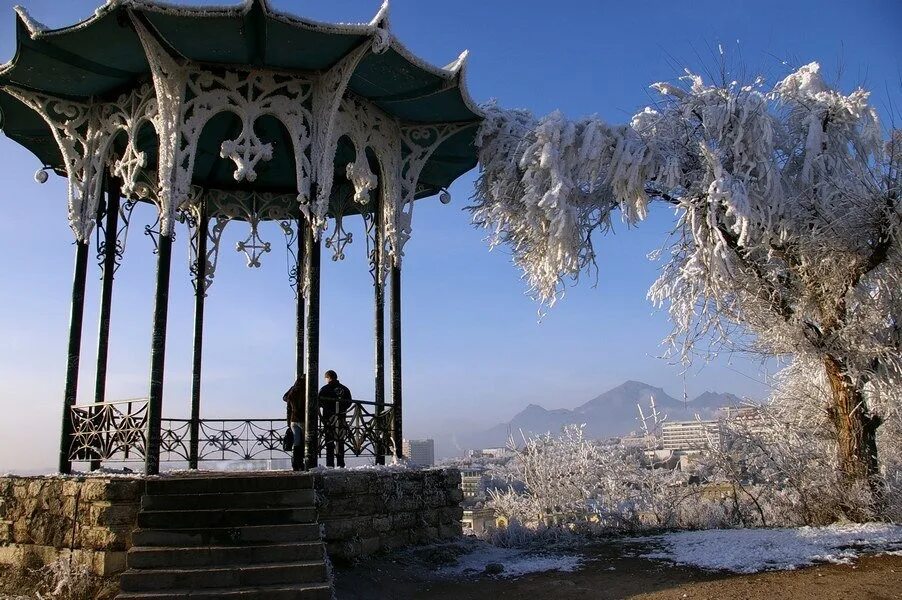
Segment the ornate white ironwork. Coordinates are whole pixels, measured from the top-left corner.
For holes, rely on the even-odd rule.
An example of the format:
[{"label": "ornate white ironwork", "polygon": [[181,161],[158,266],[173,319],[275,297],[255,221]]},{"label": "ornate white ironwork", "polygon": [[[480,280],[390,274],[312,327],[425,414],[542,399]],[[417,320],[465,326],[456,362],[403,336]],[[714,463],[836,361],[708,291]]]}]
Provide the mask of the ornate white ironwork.
[{"label": "ornate white ironwork", "polygon": [[[355,148],[355,160],[346,166],[346,174],[354,188],[354,201],[363,206],[370,201],[371,192],[380,187],[384,209],[380,227],[386,251],[394,260],[384,261],[383,278],[392,264],[399,264],[411,232],[412,209],[421,170],[436,149],[451,136],[474,124],[403,125],[370,103],[347,93],[349,79],[365,55],[385,51],[392,43],[384,10],[371,26],[373,35],[324,73],[305,76],[268,70],[204,69],[170,55],[138,17],[131,19],[150,64],[152,83],[144,83],[111,102],[74,102],[9,86],[3,88],[42,116],[50,127],[62,153],[68,177],[70,224],[78,240],[87,241],[94,226],[104,164],[121,181],[123,194],[129,198],[152,199],[159,209],[160,225],[146,230],[171,236],[178,213],[190,204],[191,182],[198,143],[205,125],[217,114],[230,111],[241,120],[241,131],[235,139],[221,141],[220,155],[235,163],[235,181],[255,181],[258,163],[272,159],[276,141],[259,139],[253,125],[266,114],[279,120],[288,132],[296,167],[297,195],[294,199],[317,237],[325,230],[333,186],[335,154],[339,138],[346,135]],[[237,247],[247,255],[249,266],[256,266],[272,246],[260,237],[258,226],[266,208],[257,206],[248,215],[233,210],[211,215],[208,283],[212,280],[220,236],[229,219],[244,219],[251,225],[250,235]],[[147,153],[138,149],[138,135],[150,123],[159,139],[156,182],[138,180],[147,174]],[[352,238],[345,230],[338,214],[335,230],[327,241],[339,259]],[[109,156],[113,140],[124,133],[125,145],[121,157]],[[372,151],[380,165],[374,174],[366,152]],[[252,192],[233,192],[244,195],[241,204],[247,204]],[[311,198],[311,184],[317,182],[316,198]]]},{"label": "ornate white ironwork", "polygon": [[215,263],[222,232],[229,221],[238,220],[247,222],[251,228],[247,237],[236,244],[236,250],[245,253],[248,267],[261,267],[260,258],[271,250],[271,243],[261,238],[259,231],[259,224],[264,220],[281,221],[294,218],[296,211],[293,198],[287,195],[257,192],[209,190],[206,194],[208,214],[213,223],[208,246],[208,254],[212,259],[207,268],[215,271]]},{"label": "ornate white ironwork", "polygon": [[105,148],[101,148],[109,136],[99,124],[95,108],[88,104],[80,103],[28,91],[11,86],[4,86],[4,90],[40,115],[49,126],[61,152],[67,173],[69,220],[77,241],[88,242],[93,228],[100,196],[103,173],[103,162],[101,158],[105,152]]},{"label": "ornate white ironwork", "polygon": [[[222,112],[231,112],[241,120],[242,130],[236,139],[222,141],[220,155],[236,164],[235,181],[256,180],[256,165],[262,160],[271,160],[274,149],[272,143],[261,140],[254,131],[254,123],[265,114],[277,118],[286,128],[292,141],[296,166],[297,200],[302,204],[308,202],[312,167],[306,154],[311,142],[312,115],[306,107],[313,92],[313,81],[294,74],[289,76],[270,71],[250,70],[245,71],[227,70],[220,74],[182,64],[168,55],[152,35],[135,19],[135,26],[146,52],[158,98],[158,130],[160,134],[160,158],[159,162],[160,202],[164,216],[163,231],[172,231],[171,220],[166,219],[185,202],[191,183],[197,146],[204,126],[214,116]],[[248,247],[254,246],[256,241],[250,240]]]},{"label": "ornate white ironwork", "polygon": [[329,206],[333,180],[334,161],[338,141],[341,135],[336,126],[337,116],[350,78],[360,61],[373,48],[366,42],[350,52],[332,68],[317,79],[313,89],[313,116],[314,134],[311,151],[314,168],[313,176],[318,185],[316,198],[306,206],[302,201],[301,208],[313,227],[314,235],[318,237],[321,231],[325,229],[326,216]]},{"label": "ornate white ironwork", "polygon": [[161,217],[160,230],[162,235],[170,235],[173,230],[176,210],[189,192],[190,176],[186,179],[178,177],[180,161],[180,117],[189,70],[168,54],[137,18],[132,15],[132,23],[144,48],[151,72],[157,100],[157,113],[154,121],[159,138],[158,169],[158,188],[157,199]]},{"label": "ornate white ironwork", "polygon": [[142,170],[147,167],[147,153],[138,150],[137,144],[139,132],[146,124],[155,127],[158,115],[157,104],[154,87],[149,84],[142,84],[129,94],[123,94],[113,103],[101,105],[100,112],[101,122],[113,129],[113,141],[120,130],[126,134],[126,147],[121,157],[109,159],[110,173],[121,180],[121,191],[124,196],[134,198],[153,198],[156,202],[155,181],[152,188],[147,182],[139,182],[138,177]]},{"label": "ornate white ironwork", "polygon": [[395,265],[400,265],[403,254],[403,247],[411,236],[413,206],[418,187],[420,173],[436,149],[452,136],[472,126],[472,123],[443,123],[400,127],[400,138],[407,152],[402,158],[400,172],[400,199],[396,202],[387,202],[385,206],[386,218],[386,244]]},{"label": "ornate white ironwork", "polygon": [[[381,196],[386,204],[396,202],[400,195],[401,155],[400,128],[397,121],[374,106],[353,96],[343,98],[340,105],[335,127],[336,141],[345,136],[355,149],[355,160],[347,165],[346,174],[354,188],[353,200],[362,207],[373,200],[370,193],[381,182]],[[335,214],[336,224],[335,231],[327,241],[327,245],[335,248],[336,252],[333,260],[344,258],[344,246],[352,241],[350,234],[344,235],[342,216],[339,211]],[[372,172],[366,151],[371,151],[379,163],[379,175]],[[333,176],[334,149],[332,159],[321,174],[330,181]],[[383,220],[378,225],[383,233],[389,229],[384,213]],[[383,278],[387,271],[383,269]]]}]

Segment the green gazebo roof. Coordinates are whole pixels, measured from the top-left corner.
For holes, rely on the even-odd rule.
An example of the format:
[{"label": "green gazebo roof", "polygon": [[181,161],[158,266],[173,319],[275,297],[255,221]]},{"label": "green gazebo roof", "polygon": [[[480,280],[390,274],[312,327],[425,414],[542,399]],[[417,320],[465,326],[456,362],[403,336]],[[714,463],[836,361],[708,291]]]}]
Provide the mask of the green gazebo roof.
[{"label": "green gazebo roof", "polygon": [[[32,20],[22,9],[17,9],[16,52],[12,60],[0,68],[0,84],[75,100],[111,99],[150,78],[150,67],[127,12],[135,13],[172,54],[202,65],[269,69],[286,72],[326,72],[354,48],[388,29],[386,5],[370,24],[348,25],[326,24],[284,14],[271,9],[264,0],[250,0],[233,7],[189,7],[168,5],[148,0],[110,0],[86,20],[64,28],[50,30]],[[436,68],[415,57],[390,32],[385,52],[369,54],[357,65],[347,89],[405,124],[452,123],[474,123],[446,140],[432,155],[422,171],[417,197],[433,194],[476,165],[477,156],[473,141],[482,114],[468,94],[462,81],[465,54],[446,68]],[[63,160],[49,127],[40,116],[8,94],[0,90],[0,126],[7,136],[29,149],[41,162],[59,172],[64,172]],[[228,165],[219,160],[219,142],[237,125],[222,114],[208,144],[200,143],[194,175],[197,184],[207,188],[237,189],[249,184],[235,182]],[[261,164],[255,190],[291,193],[296,187],[294,168],[289,159],[275,158],[268,164]],[[283,135],[276,122],[261,121],[261,138],[278,141]],[[347,160],[340,147],[335,167]],[[337,179],[343,170],[336,168]]]}]

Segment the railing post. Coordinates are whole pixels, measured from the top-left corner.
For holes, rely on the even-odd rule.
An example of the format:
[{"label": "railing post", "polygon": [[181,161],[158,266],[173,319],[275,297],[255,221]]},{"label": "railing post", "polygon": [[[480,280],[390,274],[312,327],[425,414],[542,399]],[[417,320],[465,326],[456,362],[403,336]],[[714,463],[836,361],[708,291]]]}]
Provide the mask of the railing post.
[{"label": "railing post", "polygon": [[201,197],[196,233],[197,237],[196,252],[197,260],[195,268],[195,301],[193,343],[191,418],[189,429],[189,469],[198,469],[201,386],[204,317],[204,313],[207,284],[207,244],[209,219],[205,197]]},{"label": "railing post", "polygon": [[84,305],[84,300],[89,242],[76,241],[75,263],[72,290],[66,377],[64,394],[59,461],[59,473],[71,473],[71,462],[69,458],[73,428],[71,410],[76,401],[77,392]]},{"label": "railing post", "polygon": [[382,228],[383,206],[383,194],[379,193],[377,200],[375,211],[373,262],[374,271],[375,315],[375,407],[376,429],[378,433],[375,447],[375,464],[384,465],[386,449],[381,442],[384,435],[381,425],[381,415],[385,407],[385,290],[383,274],[383,243]]},{"label": "railing post", "polygon": [[[118,222],[120,198],[120,187],[118,181],[108,176],[105,180],[107,185],[105,215],[105,228],[102,249],[98,247],[98,253],[102,260],[103,277],[102,281],[101,302],[99,319],[97,361],[95,385],[95,403],[102,404],[106,399],[105,394],[108,359],[110,326],[113,286],[117,258]],[[91,457],[90,466],[91,471],[98,469],[101,463],[96,457]],[[102,215],[98,215],[99,222]]]},{"label": "railing post", "polygon": [[391,317],[390,334],[392,401],[392,408],[391,437],[394,443],[393,454],[396,459],[403,459],[402,401],[402,364],[401,341],[401,268],[397,265],[393,265],[391,269],[390,308]]},{"label": "railing post", "polygon": [[309,469],[317,467],[319,454],[319,414],[318,403],[319,341],[320,275],[321,241],[315,236],[308,223],[305,238],[305,277],[307,281],[308,291],[306,306],[305,333],[306,342],[305,439],[305,467]]},{"label": "railing post", "polygon": [[168,302],[171,262],[172,236],[164,232],[159,236],[158,247],[158,259],[152,337],[150,387],[148,404],[145,465],[146,474],[154,475],[159,473],[161,437],[161,426],[166,334],[168,311]]}]

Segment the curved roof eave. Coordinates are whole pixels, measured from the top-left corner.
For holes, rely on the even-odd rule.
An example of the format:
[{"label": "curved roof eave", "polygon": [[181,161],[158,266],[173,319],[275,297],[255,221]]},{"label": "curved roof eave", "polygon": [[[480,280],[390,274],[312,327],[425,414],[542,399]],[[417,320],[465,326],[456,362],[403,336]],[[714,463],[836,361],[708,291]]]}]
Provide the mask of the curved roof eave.
[{"label": "curved roof eave", "polygon": [[[23,27],[17,29],[17,37],[26,31],[32,40],[48,40],[90,27],[107,15],[120,9],[188,18],[223,17],[241,18],[247,16],[254,7],[258,6],[266,17],[293,27],[327,34],[373,38],[380,34],[388,36],[386,48],[391,48],[411,66],[427,74],[449,81],[456,81],[455,87],[460,89],[461,100],[472,114],[474,120],[483,119],[484,113],[472,99],[463,82],[462,74],[466,61],[467,52],[445,67],[438,67],[419,57],[406,47],[390,30],[388,0],[383,3],[374,18],[368,23],[344,24],[327,23],[285,13],[271,8],[266,0],[245,0],[237,4],[210,6],[177,5],[157,0],[107,0],[105,4],[94,11],[92,15],[75,24],[55,29],[48,28],[31,17],[26,9],[20,6],[14,8]],[[14,70],[19,52],[19,43],[14,58],[0,67],[0,76]]]}]

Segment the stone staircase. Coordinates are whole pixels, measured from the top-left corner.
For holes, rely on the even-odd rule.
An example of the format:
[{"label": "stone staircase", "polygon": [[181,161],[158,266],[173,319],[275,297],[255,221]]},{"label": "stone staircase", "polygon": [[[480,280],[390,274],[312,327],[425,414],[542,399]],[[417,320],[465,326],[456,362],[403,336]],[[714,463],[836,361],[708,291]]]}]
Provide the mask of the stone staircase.
[{"label": "stone staircase", "polygon": [[329,600],[332,596],[316,509],[312,477],[304,474],[189,476],[148,480],[138,516],[138,526],[127,559],[128,569],[120,575],[120,599],[158,600],[179,598],[268,599]]}]

